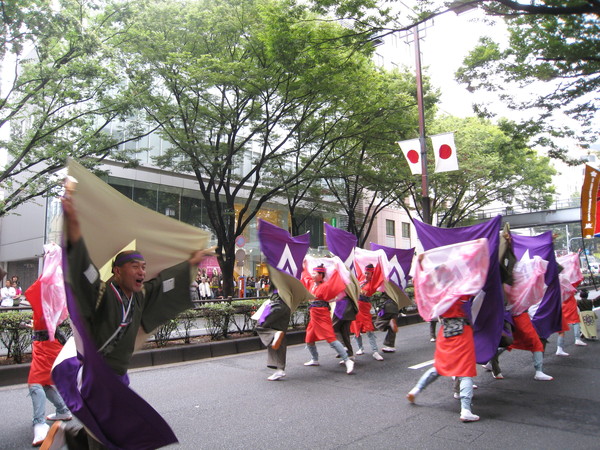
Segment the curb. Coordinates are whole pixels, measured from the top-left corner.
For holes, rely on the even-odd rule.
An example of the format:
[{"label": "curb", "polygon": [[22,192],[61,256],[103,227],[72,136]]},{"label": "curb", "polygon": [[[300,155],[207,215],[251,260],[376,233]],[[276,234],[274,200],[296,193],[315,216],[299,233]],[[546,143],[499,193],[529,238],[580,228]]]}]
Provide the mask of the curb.
[{"label": "curb", "polygon": [[[160,348],[140,351],[134,354],[132,358],[130,368],[138,368],[198,360],[202,359],[256,351],[266,348],[257,336],[197,344],[190,344],[167,348]],[[30,368],[30,363],[0,366],[0,387],[26,383]],[[305,337],[305,330],[287,332],[287,339],[288,345],[295,345],[304,343]],[[405,326],[423,322],[422,318],[417,314],[398,317],[398,326]]]}]

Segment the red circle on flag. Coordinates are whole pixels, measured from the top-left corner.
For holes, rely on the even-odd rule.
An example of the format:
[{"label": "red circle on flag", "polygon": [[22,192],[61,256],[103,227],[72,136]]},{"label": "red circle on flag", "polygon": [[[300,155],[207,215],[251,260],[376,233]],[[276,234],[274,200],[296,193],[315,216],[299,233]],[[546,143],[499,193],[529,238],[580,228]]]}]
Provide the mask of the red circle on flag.
[{"label": "red circle on flag", "polygon": [[451,157],[452,155],[452,147],[446,144],[444,144],[440,146],[439,151],[439,157],[442,159],[447,159]]},{"label": "red circle on flag", "polygon": [[406,155],[408,160],[413,164],[415,164],[419,162],[419,152],[418,152],[415,150],[409,150]]}]

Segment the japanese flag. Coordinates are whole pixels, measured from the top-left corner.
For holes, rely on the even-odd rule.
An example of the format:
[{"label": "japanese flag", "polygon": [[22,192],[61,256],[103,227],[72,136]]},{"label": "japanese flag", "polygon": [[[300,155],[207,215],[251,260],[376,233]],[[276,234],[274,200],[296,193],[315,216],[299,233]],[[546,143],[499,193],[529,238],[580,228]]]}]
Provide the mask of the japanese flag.
[{"label": "japanese flag", "polygon": [[411,172],[413,175],[422,173],[421,154],[421,148],[420,141],[417,137],[417,139],[413,139],[399,142],[397,142],[405,156],[408,162]]},{"label": "japanese flag", "polygon": [[442,134],[431,136],[432,144],[434,150],[435,162],[435,172],[441,172],[454,171],[459,169],[454,140],[453,133],[445,133]]}]

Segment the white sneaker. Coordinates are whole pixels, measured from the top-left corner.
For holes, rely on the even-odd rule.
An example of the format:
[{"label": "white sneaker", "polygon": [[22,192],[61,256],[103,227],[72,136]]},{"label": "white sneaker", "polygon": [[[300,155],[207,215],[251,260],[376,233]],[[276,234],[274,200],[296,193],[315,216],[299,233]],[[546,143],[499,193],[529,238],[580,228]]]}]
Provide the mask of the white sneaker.
[{"label": "white sneaker", "polygon": [[393,347],[384,346],[386,347],[382,347],[382,351],[385,352],[391,353],[396,351],[397,350]]},{"label": "white sneaker", "polygon": [[586,344],[583,340],[580,339],[578,339],[575,341],[575,345],[580,346],[587,346],[587,342]]},{"label": "white sneaker", "polygon": [[359,348],[357,352],[356,351],[356,355],[362,355],[364,354],[364,350],[363,348]]},{"label": "white sneaker", "polygon": [[493,371],[492,370],[492,367],[491,362],[489,362],[484,365],[482,365],[482,368],[489,372]]},{"label": "white sneaker", "polygon": [[372,355],[375,360],[379,361],[383,361],[384,359],[378,352],[374,352],[373,355]]},{"label": "white sneaker", "polygon": [[56,413],[53,413],[46,416],[46,420],[51,421],[61,420],[64,421],[68,421],[72,420],[72,414],[69,412],[60,414]]},{"label": "white sneaker", "polygon": [[458,392],[454,392],[453,394],[453,398],[456,399],[460,399],[460,394]]},{"label": "white sneaker", "polygon": [[282,370],[278,370],[280,371],[277,371],[267,378],[267,380],[272,381],[276,381],[281,379],[285,377],[286,375],[284,371]]},{"label": "white sneaker", "polygon": [[320,366],[320,363],[318,361],[314,360],[311,359],[311,360],[305,363],[304,362],[304,366]]},{"label": "white sneaker", "polygon": [[406,396],[407,400],[414,405],[416,397],[420,392],[420,390],[416,387],[412,389],[411,390]]},{"label": "white sneaker", "polygon": [[542,381],[549,381],[553,380],[553,377],[546,374],[541,371],[536,371],[534,378],[535,380]]},{"label": "white sneaker", "polygon": [[34,427],[34,435],[33,439],[32,446],[36,447],[41,446],[47,435],[50,428],[46,423],[41,423],[43,424],[35,424]]},{"label": "white sneaker", "polygon": [[556,355],[561,356],[569,356],[569,353],[565,352],[561,347],[558,347],[556,353]]},{"label": "white sneaker", "polygon": [[480,417],[474,414],[469,410],[465,409],[461,409],[460,420],[464,422],[472,422],[477,421],[481,418]]},{"label": "white sneaker", "polygon": [[493,378],[498,379],[504,379],[504,376],[500,373],[496,374],[492,374],[493,376]]},{"label": "white sneaker", "polygon": [[430,342],[436,342],[436,338],[435,337],[431,337],[430,340]]},{"label": "white sneaker", "polygon": [[350,359],[348,359],[345,361],[346,369],[346,373],[349,374],[353,373],[354,367],[354,361]]}]

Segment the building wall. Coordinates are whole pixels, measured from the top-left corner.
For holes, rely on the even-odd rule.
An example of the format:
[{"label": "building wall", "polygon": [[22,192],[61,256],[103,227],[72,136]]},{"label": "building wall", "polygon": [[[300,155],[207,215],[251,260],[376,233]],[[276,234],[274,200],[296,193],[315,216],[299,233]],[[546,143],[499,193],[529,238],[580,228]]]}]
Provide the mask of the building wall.
[{"label": "building wall", "polygon": [[[378,244],[396,248],[405,249],[416,247],[417,243],[416,231],[408,215],[404,210],[395,208],[386,208],[378,214],[370,234],[368,236],[366,248],[368,248],[368,243],[373,242]],[[394,236],[387,234],[387,221],[393,221]],[[408,228],[410,237],[403,236],[403,222]]]}]

